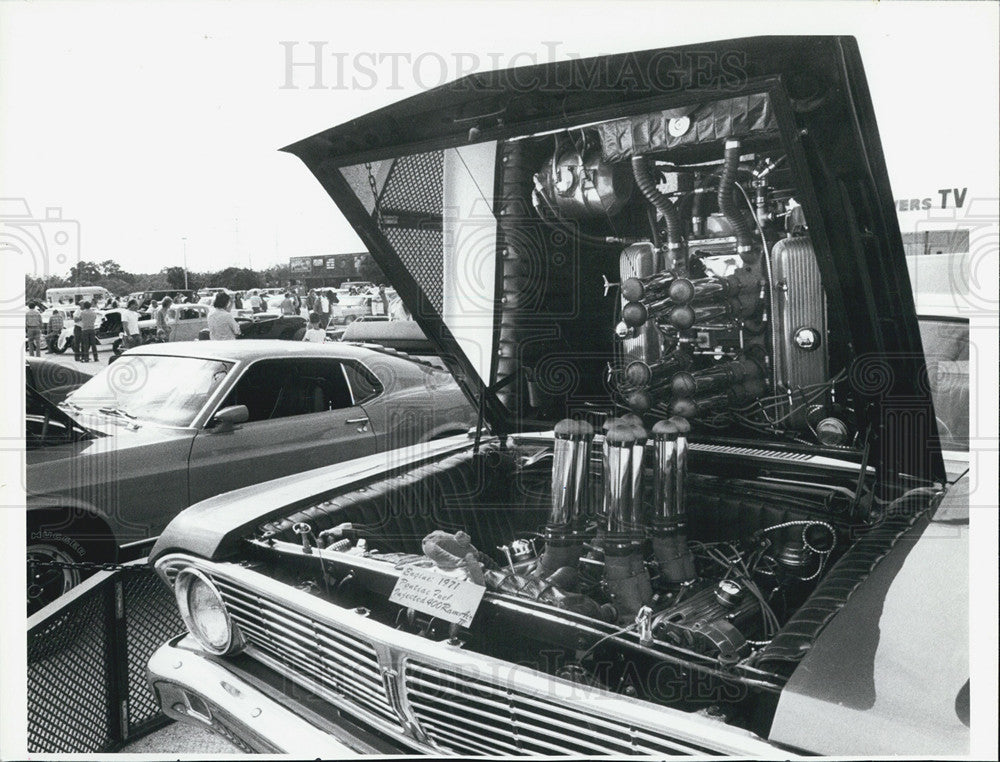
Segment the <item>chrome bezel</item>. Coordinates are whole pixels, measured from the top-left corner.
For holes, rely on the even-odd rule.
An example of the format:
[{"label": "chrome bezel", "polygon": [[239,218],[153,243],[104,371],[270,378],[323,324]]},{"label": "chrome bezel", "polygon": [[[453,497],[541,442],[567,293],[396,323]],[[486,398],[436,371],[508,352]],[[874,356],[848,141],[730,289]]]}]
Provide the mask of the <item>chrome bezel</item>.
[{"label": "chrome bezel", "polygon": [[[215,655],[226,655],[242,650],[244,645],[242,636],[232,620],[227,606],[218,589],[209,577],[201,571],[193,567],[186,567],[177,574],[174,583],[174,592],[182,619],[189,632],[205,650]],[[189,604],[189,593],[191,586],[196,581],[205,584],[216,598],[224,613],[227,630],[227,638],[224,646],[220,647],[208,642],[195,625],[195,620],[191,612]]]}]

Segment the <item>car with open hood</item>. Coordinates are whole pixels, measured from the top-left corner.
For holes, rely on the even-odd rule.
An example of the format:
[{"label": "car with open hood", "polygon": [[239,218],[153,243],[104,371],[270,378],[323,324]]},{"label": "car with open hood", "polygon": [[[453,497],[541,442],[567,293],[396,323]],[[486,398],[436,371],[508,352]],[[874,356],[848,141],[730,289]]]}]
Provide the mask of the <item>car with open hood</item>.
[{"label": "car with open hood", "polygon": [[174,592],[190,634],[165,644],[150,661],[150,682],[169,717],[215,728],[249,749],[332,756],[351,751],[481,755],[622,755],[957,754],[967,750],[969,725],[967,483],[946,472],[918,322],[878,131],[857,45],[847,36],[743,39],[474,74],[288,145],[339,206],[479,411],[476,434],[318,470],[213,498],[184,511],[164,530],[150,557]]}]

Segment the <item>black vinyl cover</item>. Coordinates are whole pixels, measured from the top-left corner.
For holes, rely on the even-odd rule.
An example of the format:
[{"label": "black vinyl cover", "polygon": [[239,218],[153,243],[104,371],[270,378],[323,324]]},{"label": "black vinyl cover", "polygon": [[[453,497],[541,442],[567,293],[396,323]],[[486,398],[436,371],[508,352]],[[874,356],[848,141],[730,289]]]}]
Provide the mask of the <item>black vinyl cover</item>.
[{"label": "black vinyl cover", "polygon": [[[743,138],[751,134],[759,138],[762,133],[772,135],[777,133],[778,126],[768,95],[764,93],[753,93],[701,105],[694,110],[666,110],[619,119],[597,125],[603,157],[606,161],[618,161],[638,155],[733,138]],[[670,134],[669,121],[687,116],[691,123],[682,134]]]}]

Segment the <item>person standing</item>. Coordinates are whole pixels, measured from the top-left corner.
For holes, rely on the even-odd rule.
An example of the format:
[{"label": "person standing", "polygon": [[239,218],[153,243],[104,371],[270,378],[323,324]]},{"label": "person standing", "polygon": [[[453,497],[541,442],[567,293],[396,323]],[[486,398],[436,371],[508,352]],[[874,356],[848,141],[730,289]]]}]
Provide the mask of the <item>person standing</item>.
[{"label": "person standing", "polygon": [[249,301],[251,309],[254,314],[262,312],[262,299],[258,292],[255,290],[251,292]]},{"label": "person standing", "polygon": [[58,346],[59,337],[64,327],[65,323],[63,313],[58,309],[54,309],[50,317],[48,324],[48,330],[46,340],[49,354],[55,353]]},{"label": "person standing", "polygon": [[83,362],[83,337],[80,317],[82,306],[78,303],[72,315],[73,327],[73,336],[72,343],[74,351],[75,360],[79,362]]},{"label": "person standing", "polygon": [[135,300],[131,300],[122,314],[123,331],[126,335],[123,343],[125,350],[134,347],[141,345],[141,338],[139,326],[138,304]]},{"label": "person standing", "polygon": [[309,327],[303,337],[303,341],[318,343],[324,343],[327,337],[325,331],[321,326],[321,316],[317,313],[311,313],[309,317]]},{"label": "person standing", "polygon": [[156,325],[157,335],[162,341],[167,342],[170,340],[171,327],[168,321],[168,310],[174,301],[168,296],[163,299],[159,307],[154,313]]},{"label": "person standing", "polygon": [[93,310],[90,302],[86,301],[81,304],[81,309],[79,315],[79,323],[81,331],[81,362],[88,362],[88,353],[92,351],[94,361],[98,362],[98,344],[96,332],[97,323],[99,316],[97,311]]},{"label": "person standing", "polygon": [[218,292],[213,302],[213,309],[210,313],[207,320],[210,340],[234,340],[241,333],[239,325],[230,312],[231,298],[226,292]]},{"label": "person standing", "polygon": [[298,314],[295,302],[291,293],[290,292],[286,292],[280,306],[280,312],[282,316],[292,316]]},{"label": "person standing", "polygon": [[236,310],[242,310],[243,306],[242,293],[238,291],[233,294],[233,303]]},{"label": "person standing", "polygon": [[332,309],[332,303],[329,297],[330,291],[321,291],[318,295],[316,307],[316,311],[321,317],[321,327],[325,329],[329,325]]},{"label": "person standing", "polygon": [[41,357],[41,346],[43,323],[42,315],[36,302],[30,301],[26,313],[26,328],[27,348],[30,356],[37,357]]}]

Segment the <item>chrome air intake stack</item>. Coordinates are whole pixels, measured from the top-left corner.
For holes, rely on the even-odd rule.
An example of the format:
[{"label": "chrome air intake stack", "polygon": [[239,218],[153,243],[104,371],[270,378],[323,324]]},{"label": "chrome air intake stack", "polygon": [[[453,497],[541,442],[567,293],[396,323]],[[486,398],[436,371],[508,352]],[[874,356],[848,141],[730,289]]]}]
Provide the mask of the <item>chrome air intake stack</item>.
[{"label": "chrome air intake stack", "polygon": [[617,611],[619,622],[633,621],[640,608],[651,603],[652,589],[642,552],[643,530],[642,500],[643,488],[643,454],[647,433],[634,416],[629,416],[611,423],[606,433],[603,452],[605,488],[604,523],[604,571],[608,594]]},{"label": "chrome air intake stack", "polygon": [[566,566],[576,568],[582,550],[581,523],[586,517],[588,505],[590,452],[594,434],[592,426],[588,422],[565,419],[556,424],[552,478],[552,506],[545,530],[545,549],[539,561],[539,573],[546,575]]},{"label": "chrome air intake stack", "polygon": [[690,425],[683,418],[656,422],[652,430],[655,441],[654,498],[654,513],[651,523],[653,553],[665,581],[670,584],[679,584],[693,580],[696,576],[692,556],[687,544],[685,505],[683,493],[686,467],[686,435]]},{"label": "chrome air intake stack", "polygon": [[681,541],[685,577],[688,581],[695,579],[697,575],[692,554],[687,544],[686,533],[687,521],[686,498],[686,487],[688,447],[688,435],[691,430],[691,424],[686,418],[674,415],[669,420],[677,429],[677,439],[675,451],[674,484],[675,495],[674,502],[677,519],[678,537]]}]

